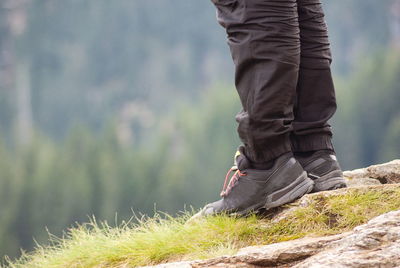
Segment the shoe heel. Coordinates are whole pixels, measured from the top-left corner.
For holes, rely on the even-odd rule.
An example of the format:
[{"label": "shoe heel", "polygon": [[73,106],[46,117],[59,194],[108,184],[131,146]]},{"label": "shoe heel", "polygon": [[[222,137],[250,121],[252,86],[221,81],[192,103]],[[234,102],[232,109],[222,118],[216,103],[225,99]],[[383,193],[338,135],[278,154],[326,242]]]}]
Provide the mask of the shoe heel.
[{"label": "shoe heel", "polygon": [[269,209],[281,206],[285,204],[290,203],[301,197],[306,194],[311,192],[314,187],[314,181],[307,177],[307,173],[303,172],[301,176],[300,176],[293,182],[289,185],[282,189],[271,194],[267,198],[264,208]]},{"label": "shoe heel", "polygon": [[315,180],[314,181],[315,184],[313,189],[312,192],[317,192],[333,190],[342,188],[346,188],[347,186],[346,181],[342,178],[344,177],[334,177],[332,178],[328,178],[326,179],[322,178]]}]

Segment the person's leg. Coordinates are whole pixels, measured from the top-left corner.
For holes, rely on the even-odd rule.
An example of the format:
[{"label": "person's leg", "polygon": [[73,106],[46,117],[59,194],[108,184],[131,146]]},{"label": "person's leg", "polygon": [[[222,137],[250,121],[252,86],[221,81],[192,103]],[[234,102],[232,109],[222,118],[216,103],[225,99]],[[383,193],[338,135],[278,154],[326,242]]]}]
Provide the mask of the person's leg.
[{"label": "person's leg", "polygon": [[298,0],[298,6],[301,49],[301,55],[299,77],[297,87],[297,97],[294,108],[294,112],[293,131],[291,137],[292,146],[295,157],[301,164],[308,175],[315,183],[313,191],[320,191],[341,188],[346,186],[339,163],[337,162],[332,143],[332,131],[328,121],[336,111],[335,91],[330,68],[331,56],[327,27],[324,18],[324,14],[320,0]]},{"label": "person's leg", "polygon": [[[300,55],[300,46],[297,7],[296,0],[213,0],[217,8],[218,19],[221,25],[226,28],[229,44],[236,69],[235,82],[242,103],[243,109],[237,116],[239,136],[246,147],[240,147],[235,159],[235,163],[226,177],[221,199],[205,206],[195,217],[225,213],[234,213],[242,215],[264,208],[269,209],[291,202],[312,190],[315,183],[307,175],[298,161],[292,156],[290,139],[291,125],[293,118],[293,106],[295,95],[298,75]],[[228,182],[230,171],[234,171],[233,178]]]},{"label": "person's leg", "polygon": [[246,154],[252,162],[260,164],[270,161],[283,154],[291,151],[290,137],[291,125],[293,118],[293,107],[296,90],[300,58],[300,40],[296,0],[212,0],[217,8],[217,17],[219,22],[226,30],[228,37],[228,41],[235,67],[235,84],[240,97],[243,109],[237,116],[239,136],[244,144]]},{"label": "person's leg", "polygon": [[331,60],[331,54],[326,23],[324,20],[324,14],[320,0],[297,0],[298,4],[299,23],[300,29],[301,55],[299,75],[294,113],[293,130],[291,137],[293,152],[303,152],[327,149],[333,150],[333,146],[331,141],[332,131],[328,121],[334,114],[336,110],[336,106],[335,91],[330,68]]}]

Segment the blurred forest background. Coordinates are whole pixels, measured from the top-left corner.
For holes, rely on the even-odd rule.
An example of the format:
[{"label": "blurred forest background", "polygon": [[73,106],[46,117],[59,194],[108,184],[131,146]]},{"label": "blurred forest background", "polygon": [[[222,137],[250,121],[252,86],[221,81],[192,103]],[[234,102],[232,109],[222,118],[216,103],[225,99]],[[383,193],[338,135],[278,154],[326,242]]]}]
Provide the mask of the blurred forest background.
[{"label": "blurred forest background", "polygon": [[[223,29],[216,22],[214,8],[210,1],[188,0],[0,0],[0,255],[19,256],[20,248],[31,250],[35,240],[44,244],[48,236],[45,228],[57,236],[76,222],[87,222],[90,215],[112,223],[130,219],[133,211],[151,215],[156,210],[174,213],[192,205],[197,208],[217,198],[222,181],[239,141],[236,136],[234,116],[239,109],[239,103],[233,84],[233,68]],[[338,156],[345,170],[398,158],[400,153],[400,0],[335,0],[324,1],[334,57],[334,69],[339,109],[333,121]]]}]

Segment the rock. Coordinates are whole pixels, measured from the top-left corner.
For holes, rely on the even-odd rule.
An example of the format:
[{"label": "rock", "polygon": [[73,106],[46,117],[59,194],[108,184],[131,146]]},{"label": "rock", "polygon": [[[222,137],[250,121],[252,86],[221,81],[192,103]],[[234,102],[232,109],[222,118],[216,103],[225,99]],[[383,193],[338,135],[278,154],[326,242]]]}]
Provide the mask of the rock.
[{"label": "rock", "polygon": [[346,179],[347,186],[350,188],[351,188],[368,185],[380,185],[382,184],[379,180],[371,178],[362,178],[362,177],[360,178]]},{"label": "rock", "polygon": [[384,164],[376,165],[371,166],[363,169],[359,169],[351,171],[344,172],[344,177],[348,180],[350,184],[356,179],[362,183],[362,181],[371,182],[371,178],[377,180],[381,183],[384,184],[400,183],[400,160],[398,159]]},{"label": "rock", "polygon": [[235,256],[225,256],[204,261],[197,261],[189,263],[185,263],[183,267],[181,263],[173,263],[166,265],[154,266],[160,268],[164,268],[177,267],[182,268],[191,267],[195,268],[200,267],[276,267],[298,262],[318,253],[331,242],[336,241],[343,237],[343,235],[335,235],[337,236],[332,236],[320,238],[310,238],[289,242],[278,243],[260,247],[256,246],[241,249]]},{"label": "rock", "polygon": [[350,171],[344,171],[343,174],[346,178],[350,179],[359,178],[363,178],[368,177],[367,174],[367,172],[365,168],[361,169],[358,169]]},{"label": "rock", "polygon": [[395,211],[380,216],[372,220],[368,223],[354,229],[353,233],[339,240],[329,244],[323,251],[309,258],[303,262],[293,266],[297,268],[314,267],[400,267],[400,211]]},{"label": "rock", "polygon": [[371,166],[367,168],[368,173],[369,177],[374,178],[379,180],[383,183],[400,183],[400,160],[395,160],[385,164]]},{"label": "rock", "polygon": [[310,238],[289,242],[278,243],[260,247],[256,246],[241,249],[235,256],[227,256],[204,261],[196,262],[192,263],[192,267],[269,267],[275,267],[303,260],[321,251],[327,244],[340,239],[344,235],[333,236],[318,238]]}]

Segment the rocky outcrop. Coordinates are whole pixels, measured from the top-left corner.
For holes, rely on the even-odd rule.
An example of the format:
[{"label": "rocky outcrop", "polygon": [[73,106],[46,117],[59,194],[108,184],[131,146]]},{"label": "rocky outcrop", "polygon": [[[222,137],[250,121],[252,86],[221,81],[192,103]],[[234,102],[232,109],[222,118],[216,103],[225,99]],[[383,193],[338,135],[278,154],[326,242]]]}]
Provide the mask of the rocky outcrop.
[{"label": "rocky outcrop", "polygon": [[323,251],[294,266],[298,268],[323,267],[400,267],[400,211],[394,211],[382,215],[372,220],[368,223],[358,227],[350,234],[343,237],[343,238],[328,244]]},{"label": "rocky outcrop", "polygon": [[286,266],[290,263],[296,263],[301,261],[320,252],[328,245],[333,242],[337,241],[343,237],[343,234],[334,236],[319,238],[311,238],[294,241],[275,244],[259,247],[250,247],[242,249],[235,256],[226,256],[209,260],[203,261],[179,263],[173,263],[156,266],[158,268],[169,268],[175,267],[179,268],[194,267],[273,267]]},{"label": "rocky outcrop", "polygon": [[[165,268],[228,267],[294,267],[298,268],[315,267],[400,267],[400,210],[396,210],[377,217],[349,232],[331,236],[306,238],[263,246],[248,247],[240,250],[234,256],[224,256],[207,260],[171,263],[153,266],[159,268]],[[400,186],[400,160],[396,160],[389,163],[352,171],[348,171],[343,174],[355,192],[368,190],[379,191],[397,191]],[[287,208],[277,210],[268,216],[273,217],[273,221],[279,221],[285,218],[292,211],[302,207],[306,207],[314,201],[316,197],[322,200],[327,196],[345,195],[347,189],[340,189],[335,191],[323,192],[305,196],[294,205]]]},{"label": "rocky outcrop", "polygon": [[366,185],[387,184],[400,183],[400,161],[399,159],[384,164],[376,165],[371,166],[366,168],[349,171],[344,172],[344,175],[347,180],[350,187],[355,186]]}]

